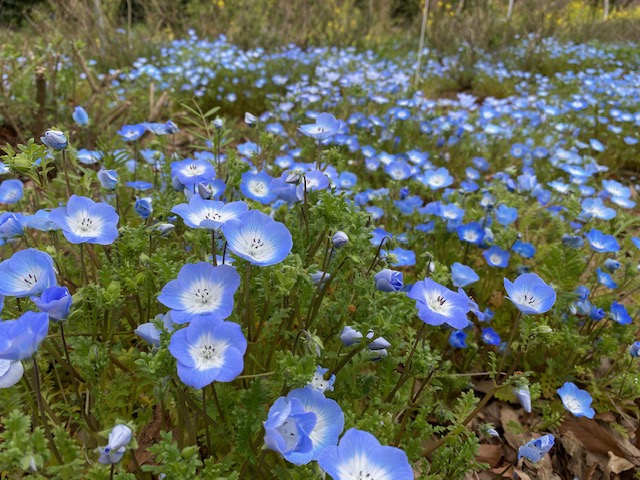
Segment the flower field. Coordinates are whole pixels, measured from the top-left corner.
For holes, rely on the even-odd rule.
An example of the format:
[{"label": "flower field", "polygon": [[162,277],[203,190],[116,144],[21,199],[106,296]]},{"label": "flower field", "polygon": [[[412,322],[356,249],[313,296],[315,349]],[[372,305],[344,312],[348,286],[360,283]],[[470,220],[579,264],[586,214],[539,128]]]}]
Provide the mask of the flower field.
[{"label": "flower field", "polygon": [[[82,56],[57,55],[57,87],[46,99],[56,104],[54,122],[32,137],[16,120],[39,106],[25,94],[33,88],[34,60],[8,48],[2,52],[2,125],[11,129],[0,162],[0,478],[109,479],[283,479],[386,480],[462,478],[633,479],[640,470],[639,300],[640,220],[637,203],[640,144],[640,72],[628,45],[574,43],[525,37],[501,57],[481,51],[473,64],[474,90],[446,88],[466,68],[465,51],[442,57],[425,47],[418,66],[417,54],[332,47],[241,48],[222,36],[206,39],[192,31],[117,70]],[[552,69],[534,72],[516,64],[533,49]]]}]

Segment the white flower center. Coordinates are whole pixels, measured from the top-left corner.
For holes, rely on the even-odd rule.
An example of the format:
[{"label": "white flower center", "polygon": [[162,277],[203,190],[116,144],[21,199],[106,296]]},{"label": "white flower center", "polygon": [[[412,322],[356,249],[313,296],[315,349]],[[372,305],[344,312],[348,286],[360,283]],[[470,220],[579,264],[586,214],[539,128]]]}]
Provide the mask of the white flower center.
[{"label": "white flower center", "polygon": [[200,371],[215,368],[221,368],[224,364],[224,353],[227,348],[227,344],[213,339],[209,333],[206,333],[197,340],[197,342],[189,347],[189,353],[191,356],[196,369]]},{"label": "white flower center", "polygon": [[299,435],[297,426],[294,421],[287,420],[280,426],[277,429],[282,436],[288,451],[293,450],[297,445],[299,441]]},{"label": "white flower center", "polygon": [[364,454],[359,454],[338,465],[339,478],[342,480],[392,480],[393,476],[383,468],[376,465]]},{"label": "white flower center", "polygon": [[582,407],[580,403],[575,397],[566,396],[563,398],[563,402],[567,409],[573,413],[573,412],[580,411]]},{"label": "white flower center", "polygon": [[497,254],[492,254],[494,255],[490,255],[490,259],[491,263],[496,264],[500,264],[502,260],[502,258],[501,256]]}]

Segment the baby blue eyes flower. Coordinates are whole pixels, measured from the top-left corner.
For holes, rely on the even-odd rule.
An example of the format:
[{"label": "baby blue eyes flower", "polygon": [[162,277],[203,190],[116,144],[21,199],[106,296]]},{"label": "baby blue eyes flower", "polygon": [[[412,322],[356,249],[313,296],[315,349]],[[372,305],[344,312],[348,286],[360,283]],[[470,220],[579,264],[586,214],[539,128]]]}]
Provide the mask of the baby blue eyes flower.
[{"label": "baby blue eyes flower", "polygon": [[633,319],[629,314],[625,306],[621,304],[614,300],[610,308],[610,317],[616,322],[623,325],[631,324]]},{"label": "baby blue eyes flower", "polygon": [[343,436],[337,446],[328,446],[323,450],[318,459],[319,466],[334,480],[351,480],[355,479],[372,480],[382,479],[395,480],[414,480],[414,474],[406,454],[399,448],[388,446],[382,446],[378,440],[371,434],[351,427]]},{"label": "baby blue eyes flower", "polygon": [[497,220],[501,225],[506,226],[514,222],[518,217],[518,212],[517,208],[511,208],[501,203],[495,210],[495,215]]},{"label": "baby blue eyes flower", "polygon": [[587,198],[582,201],[582,215],[587,219],[595,218],[605,220],[610,220],[616,216],[616,212],[615,209],[605,206],[601,198]]},{"label": "baby blue eyes flower", "polygon": [[553,288],[545,283],[536,273],[527,273],[517,277],[513,283],[505,277],[504,282],[504,286],[508,296],[507,298],[524,314],[540,314],[549,311],[553,306],[556,300],[556,294]]},{"label": "baby blue eyes flower", "polygon": [[531,400],[529,387],[525,385],[526,386],[518,387],[514,388],[513,393],[517,397],[523,408],[527,413],[531,413]]},{"label": "baby blue eyes flower", "polygon": [[0,185],[0,203],[5,204],[14,204],[21,200],[23,196],[23,184],[20,180],[12,179],[3,181]]},{"label": "baby blue eyes flower", "polygon": [[66,148],[68,144],[68,140],[64,133],[60,131],[54,130],[50,130],[45,133],[44,137],[40,138],[43,144],[47,145],[46,146],[55,150],[61,150]]},{"label": "baby blue eyes flower", "polygon": [[145,124],[137,124],[133,125],[123,125],[116,133],[121,136],[122,140],[129,142],[137,140],[145,134],[146,128]]},{"label": "baby blue eyes flower", "polygon": [[404,287],[403,280],[403,273],[389,269],[383,269],[374,276],[375,286],[376,284],[376,289],[385,292],[396,292],[400,291]]},{"label": "baby blue eyes flower", "polygon": [[330,370],[327,368],[317,367],[312,379],[307,386],[307,388],[311,388],[316,390],[322,393],[326,392],[327,390],[332,391],[334,390],[333,384],[335,383],[335,375],[331,375],[330,379],[325,381],[324,375]]},{"label": "baby blue eyes flower", "polygon": [[98,448],[100,455],[99,462],[102,464],[111,465],[120,462],[126,450],[126,446],[131,442],[132,436],[132,431],[127,425],[117,424],[109,434],[107,446]]},{"label": "baby blue eyes flower", "polygon": [[436,190],[450,186],[453,183],[454,179],[450,174],[446,168],[442,167],[435,170],[427,170],[423,175],[421,179],[422,183],[429,187],[432,190]]},{"label": "baby blue eyes flower", "polygon": [[498,333],[494,329],[490,327],[482,328],[481,340],[486,344],[496,346],[500,345],[501,339]]},{"label": "baby blue eyes flower", "polygon": [[272,202],[276,198],[276,194],[271,189],[271,183],[274,179],[265,172],[243,172],[240,188],[244,196],[250,199],[266,205]]},{"label": "baby blue eyes flower", "polygon": [[556,391],[560,397],[565,408],[577,417],[582,417],[593,418],[595,414],[594,410],[591,406],[592,398],[586,390],[581,390],[573,382],[567,382]]},{"label": "baby blue eyes flower", "polygon": [[0,322],[0,360],[11,360],[15,361],[24,360],[32,357],[37,351],[40,344],[48,333],[49,319],[46,313],[38,313],[31,311],[26,311],[19,319]]},{"label": "baby blue eyes flower", "polygon": [[97,173],[97,177],[102,187],[107,190],[115,190],[116,186],[117,186],[119,181],[118,177],[118,173],[114,170],[99,170]]},{"label": "baby blue eyes flower", "polygon": [[5,213],[0,214],[0,239],[12,238],[23,235],[26,222],[25,217],[18,213],[5,212]]},{"label": "baby blue eyes flower", "polygon": [[174,322],[180,324],[187,323],[197,318],[203,318],[209,320],[223,320],[232,314],[234,303],[234,295],[240,284],[240,276],[233,267],[223,265],[215,267],[207,262],[201,262],[196,264],[187,264],[182,267],[176,280],[169,281],[163,288],[157,299],[171,310],[171,316]]},{"label": "baby blue eyes flower", "polygon": [[599,267],[596,270],[597,279],[598,283],[610,289],[614,289],[618,286],[616,282],[612,279],[611,275],[603,271]]},{"label": "baby blue eyes flower", "polygon": [[461,225],[457,227],[457,233],[460,240],[471,244],[478,245],[483,241],[485,234],[485,230],[479,222],[471,222],[468,224]]},{"label": "baby blue eyes flower", "polygon": [[97,203],[86,197],[72,195],[68,201],[67,206],[54,209],[50,214],[50,219],[61,228],[66,239],[72,244],[86,243],[106,245],[113,243],[118,235],[118,226],[119,216],[111,205],[104,203]]},{"label": "baby blue eyes flower", "polygon": [[484,251],[483,254],[488,265],[492,267],[502,268],[506,268],[509,264],[510,254],[506,251],[495,245]]},{"label": "baby blue eyes flower", "polygon": [[457,262],[455,262],[451,267],[451,274],[453,285],[456,287],[461,287],[463,288],[474,283],[479,280],[479,276],[477,274],[472,268]]},{"label": "baby blue eyes flower", "polygon": [[147,219],[151,214],[153,212],[152,201],[151,197],[145,197],[141,198],[137,198],[134,207],[135,211],[144,219]]},{"label": "baby blue eyes flower", "polygon": [[320,113],[316,118],[316,123],[303,125],[299,126],[299,131],[308,136],[318,141],[322,141],[326,140],[337,133],[341,127],[341,123],[332,114],[326,113]]},{"label": "baby blue eyes flower", "polygon": [[634,358],[636,358],[640,357],[640,341],[636,341],[630,346],[629,350],[629,354]]},{"label": "baby blue eyes flower", "polygon": [[292,250],[293,243],[291,234],[285,225],[274,220],[269,216],[256,210],[251,210],[236,220],[230,220],[221,225],[221,230],[227,242],[228,247],[233,253],[255,265],[262,266],[269,266],[282,262]]},{"label": "baby blue eyes flower", "polygon": [[183,218],[185,224],[192,228],[200,228],[213,230],[217,229],[227,221],[240,219],[241,215],[248,211],[248,206],[242,201],[227,203],[221,201],[205,200],[199,195],[195,194],[191,198],[188,204],[180,204],[173,207],[171,211]]},{"label": "baby blue eyes flower", "polygon": [[548,453],[554,445],[555,439],[553,435],[548,434],[530,441],[518,449],[518,459],[525,458],[532,462],[536,463],[542,459],[546,453]]},{"label": "baby blue eyes flower", "polygon": [[66,319],[70,312],[70,308],[72,303],[72,297],[67,287],[53,286],[44,290],[40,296],[41,297],[30,297],[40,311],[47,313],[50,319],[60,321]]},{"label": "baby blue eyes flower", "polygon": [[80,126],[84,126],[89,122],[89,118],[88,114],[84,109],[84,108],[80,106],[76,106],[72,115],[73,120]]},{"label": "baby blue eyes flower", "polygon": [[452,347],[458,349],[462,349],[467,348],[466,340],[468,335],[465,331],[461,330],[455,330],[451,332],[448,342]]},{"label": "baby blue eyes flower", "polygon": [[0,263],[0,295],[18,297],[18,298],[38,295],[48,288],[57,284],[53,260],[47,253],[31,248],[14,253],[12,257]]},{"label": "baby blue eyes flower", "polygon": [[169,346],[170,353],[177,361],[177,372],[180,379],[183,383],[196,389],[201,389],[215,381],[222,382],[229,382],[235,379],[242,371],[244,367],[244,356],[247,346],[247,342],[239,325],[233,322],[219,321],[199,317],[193,319],[187,327],[173,333]]},{"label": "baby blue eyes flower", "polygon": [[407,296],[415,300],[419,318],[427,324],[436,326],[446,324],[456,329],[464,329],[469,323],[467,316],[469,309],[469,305],[467,299],[458,293],[452,291],[428,278],[415,283]]},{"label": "baby blue eyes flower", "polygon": [[363,338],[363,334],[357,331],[350,326],[345,326],[342,331],[340,335],[340,339],[344,346],[348,347],[360,342],[359,341]]},{"label": "baby blue eyes flower", "polygon": [[335,248],[340,248],[347,244],[349,240],[349,239],[346,233],[341,231],[337,231],[333,236],[332,239],[332,243]]},{"label": "baby blue eyes flower", "polygon": [[13,360],[0,360],[0,389],[5,388],[9,388],[13,386],[20,381],[22,377],[24,372],[24,368],[21,361]]},{"label": "baby blue eyes flower", "polygon": [[591,248],[596,252],[603,253],[616,252],[620,250],[619,244],[613,235],[607,235],[596,229],[592,229],[590,232],[585,235],[590,244]]}]

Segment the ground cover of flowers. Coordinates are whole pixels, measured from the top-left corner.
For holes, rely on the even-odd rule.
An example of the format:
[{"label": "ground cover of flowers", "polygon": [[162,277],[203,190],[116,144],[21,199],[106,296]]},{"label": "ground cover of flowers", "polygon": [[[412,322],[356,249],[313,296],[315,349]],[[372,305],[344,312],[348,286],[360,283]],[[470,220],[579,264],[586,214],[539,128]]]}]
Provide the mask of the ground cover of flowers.
[{"label": "ground cover of flowers", "polygon": [[[640,235],[633,161],[638,158],[639,74],[610,48],[545,42],[546,54],[571,66],[554,76],[530,75],[484,59],[476,66],[488,81],[504,82],[512,93],[500,99],[462,94],[436,100],[412,83],[415,58],[388,59],[349,49],[242,50],[221,39],[210,41],[192,36],[166,45],[157,57],[139,59],[125,72],[67,71],[88,93],[91,82],[104,81],[106,105],[135,100],[151,88],[166,93],[166,119],[150,122],[144,115],[104,126],[95,94],[71,106],[69,92],[58,92],[65,113],[51,129],[19,146],[7,146],[0,167],[0,476],[44,478],[396,479],[489,478],[632,478],[640,465],[638,357],[640,353],[638,314]],[[437,61],[427,55],[419,87],[442,78],[455,67],[455,57]],[[4,90],[19,89],[6,75]],[[14,75],[29,59],[17,58]]]}]

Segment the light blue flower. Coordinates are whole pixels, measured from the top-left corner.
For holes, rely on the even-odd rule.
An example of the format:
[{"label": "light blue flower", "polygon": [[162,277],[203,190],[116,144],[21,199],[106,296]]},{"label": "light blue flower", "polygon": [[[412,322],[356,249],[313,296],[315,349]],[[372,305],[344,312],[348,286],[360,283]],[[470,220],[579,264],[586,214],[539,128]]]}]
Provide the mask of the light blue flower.
[{"label": "light blue flower", "polygon": [[615,300],[610,307],[610,317],[616,322],[622,325],[627,325],[632,323],[632,318],[629,314],[626,308],[623,304],[620,304]]},{"label": "light blue flower", "polygon": [[495,210],[495,215],[497,220],[501,225],[506,226],[514,222],[518,217],[518,212],[517,208],[511,208],[501,203]]},{"label": "light blue flower", "polygon": [[50,255],[44,252],[31,248],[14,253],[9,259],[0,262],[0,295],[17,297],[19,298],[38,295],[48,288],[57,284],[54,266],[54,262]]},{"label": "light blue flower", "polygon": [[105,245],[113,243],[118,236],[118,226],[119,216],[111,205],[104,203],[97,203],[86,197],[72,195],[65,207],[60,207],[52,210],[49,216],[51,220],[61,228],[66,239],[72,244],[87,243]]},{"label": "light blue flower", "polygon": [[327,368],[323,368],[318,366],[310,382],[307,384],[307,388],[311,388],[323,393],[334,390],[333,386],[335,382],[335,375],[331,375],[331,376],[327,381],[323,376],[330,370]]},{"label": "light blue flower", "polygon": [[24,234],[24,229],[26,225],[26,217],[19,213],[5,212],[0,215],[0,239],[6,239],[21,236]]},{"label": "light blue flower", "polygon": [[128,426],[121,424],[117,424],[111,431],[108,438],[108,442],[107,446],[97,448],[100,454],[99,463],[109,465],[115,464],[120,462],[126,450],[126,446],[131,442],[132,436],[132,431]]},{"label": "light blue flower", "polygon": [[469,323],[467,316],[467,312],[469,312],[469,306],[466,298],[459,294],[448,289],[429,278],[415,283],[408,294],[409,298],[415,299],[419,318],[427,324],[436,326],[446,324],[456,329],[464,329]]},{"label": "light blue flower", "polygon": [[450,174],[446,168],[441,167],[435,170],[427,170],[422,176],[421,181],[432,190],[436,190],[450,186],[453,183],[454,179]]},{"label": "light blue flower", "polygon": [[493,328],[489,327],[482,328],[481,338],[483,342],[489,345],[497,346],[500,345],[501,339],[499,335]]},{"label": "light blue flower", "polygon": [[590,232],[585,235],[592,249],[596,252],[603,253],[616,252],[620,249],[619,245],[617,241],[613,235],[608,235],[596,229],[592,229]]},{"label": "light blue flower", "polygon": [[242,174],[242,178],[240,188],[244,196],[250,199],[266,205],[272,202],[276,197],[275,193],[271,191],[271,183],[274,179],[265,172],[246,172]]},{"label": "light blue flower", "polygon": [[629,350],[629,354],[634,358],[636,358],[640,357],[640,341],[636,341],[630,346]]},{"label": "light blue flower", "polygon": [[466,341],[468,334],[463,330],[453,330],[449,336],[448,343],[454,348],[458,349],[462,349],[467,348]]},{"label": "light blue flower", "polygon": [[456,287],[463,287],[463,288],[476,282],[479,280],[479,276],[477,274],[472,268],[457,262],[455,262],[451,267],[451,274],[453,285]]},{"label": "light blue flower", "polygon": [[519,387],[514,388],[513,392],[516,397],[519,401],[523,408],[526,413],[531,413],[531,403],[530,390],[527,384]]},{"label": "light blue flower", "polygon": [[173,332],[168,349],[177,362],[177,370],[180,380],[185,384],[197,389],[201,389],[215,381],[222,382],[229,382],[235,379],[242,371],[244,367],[244,356],[247,346],[247,342],[242,332],[240,325],[232,322],[218,321],[197,317],[185,328]]},{"label": "light blue flower", "polygon": [[145,124],[135,124],[131,125],[123,125],[120,130],[116,132],[124,141],[129,142],[137,140],[144,135],[146,129]]},{"label": "light blue flower", "polygon": [[14,204],[21,200],[23,196],[23,184],[20,180],[14,179],[4,180],[0,185],[0,203],[5,204]]},{"label": "light blue flower", "polygon": [[99,170],[97,173],[97,177],[102,187],[107,190],[114,190],[118,184],[119,180],[117,171],[113,170]]},{"label": "light blue flower", "polygon": [[60,131],[54,130],[50,130],[45,132],[45,136],[39,138],[46,146],[55,150],[61,150],[66,148],[68,144],[68,140],[64,133]]},{"label": "light blue flower", "polygon": [[341,123],[332,114],[326,113],[321,113],[317,115],[315,124],[307,124],[299,126],[299,131],[305,135],[313,138],[318,141],[322,141],[326,140],[337,133],[341,127]]},{"label": "light blue flower", "polygon": [[595,414],[594,408],[591,408],[592,396],[585,390],[581,390],[573,382],[566,382],[563,386],[556,390],[560,397],[565,408],[577,417],[593,418]]},{"label": "light blue flower", "polygon": [[19,382],[22,377],[24,372],[24,368],[21,361],[15,360],[0,360],[0,389],[5,388],[9,388],[13,386]]},{"label": "light blue flower", "polygon": [[89,122],[89,118],[88,114],[84,109],[84,108],[80,106],[76,106],[72,115],[73,120],[80,126],[84,126]]},{"label": "light blue flower", "polygon": [[485,234],[485,230],[479,222],[471,222],[467,224],[459,225],[456,229],[458,236],[461,241],[467,242],[471,244],[478,245],[483,241]]},{"label": "light blue flower", "polygon": [[86,149],[80,149],[77,153],[77,160],[81,163],[85,165],[92,165],[99,162],[102,158],[102,154],[100,152]]},{"label": "light blue flower", "polygon": [[599,219],[606,220],[610,220],[616,216],[616,211],[612,208],[605,206],[601,198],[587,198],[582,201],[582,215],[588,219],[594,218]]},{"label": "light blue flower", "polygon": [[535,254],[536,250],[533,244],[523,242],[518,240],[512,245],[512,250],[516,253],[525,258],[532,258]]},{"label": "light blue flower", "polygon": [[152,197],[143,197],[141,198],[137,198],[134,205],[134,209],[143,219],[147,219],[153,211],[152,202]]},{"label": "light blue flower", "polygon": [[240,276],[233,267],[223,265],[215,267],[207,262],[200,262],[196,264],[185,264],[181,269],[176,280],[172,280],[164,286],[158,298],[161,303],[171,309],[171,317],[174,323],[180,324],[187,323],[197,318],[203,318],[209,320],[222,320],[231,315],[234,305],[234,295],[240,284]]},{"label": "light blue flower", "polygon": [[200,182],[207,182],[212,181],[215,177],[215,170],[211,162],[204,160],[184,159],[186,160],[171,163],[171,175],[173,179],[178,181],[182,185],[193,190],[194,185]]},{"label": "light blue flower", "polygon": [[405,452],[398,448],[389,446],[382,446],[378,440],[371,434],[351,427],[344,435],[337,446],[328,446],[323,450],[318,459],[318,464],[333,480],[374,479],[403,480],[414,480],[414,474]]},{"label": "light blue flower", "polygon": [[513,283],[504,277],[504,287],[508,294],[507,298],[524,314],[540,314],[549,311],[553,306],[556,300],[556,294],[553,288],[545,283],[536,273],[525,273],[516,278]]},{"label": "light blue flower", "polygon": [[21,315],[18,319],[0,322],[0,360],[11,360],[15,361],[24,360],[32,357],[37,351],[40,344],[48,333],[49,319],[46,313],[39,313],[31,311],[27,311]]},{"label": "light blue flower", "polygon": [[52,222],[49,217],[51,212],[44,210],[38,210],[35,214],[25,217],[24,222],[26,227],[42,231],[50,231],[61,230],[54,222]]},{"label": "light blue flower", "polygon": [[188,204],[185,203],[174,206],[170,211],[180,216],[189,227],[215,230],[219,228],[227,221],[240,219],[241,215],[248,211],[248,207],[245,203],[241,201],[225,203],[221,201],[205,200],[198,194],[194,194],[191,198]]},{"label": "light blue flower", "polygon": [[403,281],[403,273],[399,271],[395,271],[390,269],[383,269],[374,276],[375,286],[376,284],[376,289],[385,292],[397,292],[401,290],[404,286]]},{"label": "light blue flower", "polygon": [[55,286],[51,286],[43,291],[39,297],[31,297],[31,299],[39,310],[48,314],[49,318],[55,320],[60,321],[66,319],[70,312],[70,308],[72,303],[72,297],[67,287]]},{"label": "light blue flower", "polygon": [[359,342],[363,337],[362,333],[357,331],[351,326],[345,326],[342,331],[340,335],[340,339],[343,345],[348,347],[353,345]]},{"label": "light blue flower", "polygon": [[597,267],[596,271],[597,279],[598,283],[610,289],[614,289],[618,287],[617,283],[612,279],[611,275]]},{"label": "light blue flower", "polygon": [[507,267],[509,263],[510,255],[508,251],[506,251],[495,245],[484,251],[483,254],[488,265],[492,267],[505,268]]},{"label": "light blue flower", "polygon": [[282,262],[291,251],[293,244],[291,234],[285,225],[274,220],[269,216],[256,210],[251,210],[244,214],[238,220],[229,220],[222,225],[221,230],[227,242],[228,248],[235,254],[255,265],[264,266],[273,265]]},{"label": "light blue flower", "polygon": [[267,420],[264,422],[265,434],[264,440],[266,447],[285,456],[293,454],[309,454],[314,450],[310,435],[317,421],[317,416],[312,412],[307,412],[299,399],[295,398],[279,397],[270,408]]},{"label": "light blue flower", "polygon": [[528,442],[519,448],[518,453],[518,459],[525,458],[535,463],[541,460],[545,454],[549,452],[554,445],[555,439],[553,435],[548,434]]}]

